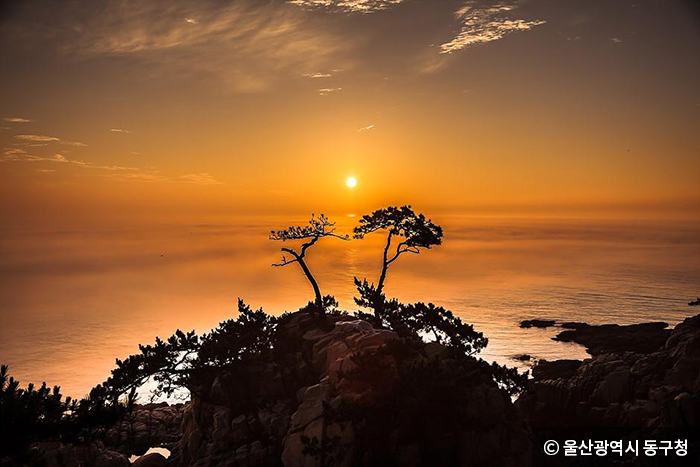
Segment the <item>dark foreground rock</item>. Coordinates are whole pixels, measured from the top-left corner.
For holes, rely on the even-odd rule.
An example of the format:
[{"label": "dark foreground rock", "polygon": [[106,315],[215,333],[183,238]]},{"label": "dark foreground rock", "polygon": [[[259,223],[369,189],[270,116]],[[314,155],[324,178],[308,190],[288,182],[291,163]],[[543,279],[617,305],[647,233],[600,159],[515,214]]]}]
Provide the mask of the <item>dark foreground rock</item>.
[{"label": "dark foreground rock", "polygon": [[[66,467],[83,466],[106,467],[127,467],[131,464],[124,454],[110,450],[100,441],[93,442],[80,445],[66,444],[56,441],[48,441],[46,442],[38,442],[31,445],[28,452],[27,461],[28,466],[47,467]],[[8,465],[16,465],[8,461]]]},{"label": "dark foreground rock", "polygon": [[169,462],[165,457],[159,453],[151,453],[140,457],[133,462],[132,467],[169,467]]},{"label": "dark foreground rock", "polygon": [[580,360],[557,360],[555,361],[539,360],[537,365],[533,369],[532,373],[535,380],[546,380],[564,378],[568,378],[574,375],[580,367],[582,363]]},{"label": "dark foreground rock", "polygon": [[183,414],[186,408],[185,404],[171,405],[161,403],[137,406],[128,416],[117,425],[107,431],[104,441],[109,448],[129,456],[134,455],[143,455],[150,447],[162,446],[172,449],[180,439]]},{"label": "dark foreground rock", "polygon": [[528,390],[517,400],[517,405],[534,427],[645,427],[700,428],[700,315],[687,319],[671,331],[665,329],[665,323],[652,323],[634,326],[591,326],[593,333],[586,333],[587,328],[577,330],[571,339],[588,345],[595,357],[582,362],[568,361],[550,362],[542,361],[533,371],[534,378]]},{"label": "dark foreground rock", "polygon": [[[63,443],[58,441],[35,442],[28,448],[27,465],[41,467],[127,467],[131,465],[128,459],[131,455],[143,455],[150,447],[164,447],[170,450],[175,450],[182,434],[182,417],[187,405],[181,404],[171,406],[165,403],[159,404],[137,405],[129,415],[115,426],[107,430],[106,435],[100,439],[82,444]],[[162,455],[155,453],[140,457],[133,465],[139,467],[162,467],[169,463]],[[13,465],[8,461],[8,465]]]}]

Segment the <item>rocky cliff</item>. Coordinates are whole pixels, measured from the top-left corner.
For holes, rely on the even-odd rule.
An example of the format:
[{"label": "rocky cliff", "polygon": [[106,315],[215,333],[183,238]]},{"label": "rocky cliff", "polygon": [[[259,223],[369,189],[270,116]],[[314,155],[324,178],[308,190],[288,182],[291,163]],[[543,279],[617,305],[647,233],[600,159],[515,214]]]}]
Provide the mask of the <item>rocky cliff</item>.
[{"label": "rocky cliff", "polygon": [[[331,318],[325,329],[319,329],[309,315],[295,313],[282,323],[283,331],[293,345],[284,361],[255,371],[253,400],[242,396],[250,382],[217,380],[209,389],[194,397],[184,416],[183,435],[174,461],[184,465],[213,466],[283,465],[287,467],[307,466],[402,465],[529,466],[530,441],[525,422],[515,409],[507,394],[497,387],[484,363],[470,357],[457,362],[443,345],[401,341],[393,331],[374,329],[369,323],[347,317]],[[250,402],[241,405],[239,395]]]}]

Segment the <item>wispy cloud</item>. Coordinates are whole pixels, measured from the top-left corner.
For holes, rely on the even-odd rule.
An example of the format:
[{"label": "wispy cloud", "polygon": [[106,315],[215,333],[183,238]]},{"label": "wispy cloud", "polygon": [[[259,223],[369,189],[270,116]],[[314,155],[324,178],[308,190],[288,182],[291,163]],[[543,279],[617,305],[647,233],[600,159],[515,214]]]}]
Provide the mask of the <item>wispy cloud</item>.
[{"label": "wispy cloud", "polygon": [[[152,168],[143,169],[136,167],[96,164],[91,162],[74,159],[70,159],[59,153],[43,156],[30,153],[20,148],[4,148],[0,154],[0,162],[27,162],[31,163],[46,162],[62,164],[105,173],[99,175],[117,180],[130,181],[141,181],[175,183],[183,183],[203,185],[217,185],[223,184],[208,173],[194,173],[175,176],[167,176]],[[55,169],[40,168],[35,171],[44,173],[55,172]]]},{"label": "wispy cloud", "polygon": [[166,183],[182,183],[202,185],[219,185],[223,184],[208,173],[196,173],[177,176],[170,176],[164,175],[157,171],[150,171],[152,172],[123,173],[105,174],[104,176],[114,180],[125,181],[155,182]]},{"label": "wispy cloud", "polygon": [[375,129],[375,125],[373,124],[369,125],[358,129],[357,131],[360,132],[373,130]]},{"label": "wispy cloud", "polygon": [[16,139],[24,141],[41,142],[57,142],[61,140],[56,137],[43,135],[25,134],[15,135]]},{"label": "wispy cloud", "polygon": [[322,8],[334,11],[362,13],[370,13],[387,9],[394,5],[402,3],[405,0],[290,0],[287,2],[307,8]]},{"label": "wispy cloud", "polygon": [[137,171],[141,169],[133,167],[127,167],[103,165],[73,159],[69,159],[65,156],[58,153],[51,155],[45,156],[29,153],[25,150],[20,148],[5,148],[0,156],[0,161],[7,162],[50,162],[70,164],[85,168],[105,170],[114,170]]},{"label": "wispy cloud", "polygon": [[461,24],[461,29],[458,35],[450,41],[441,45],[441,53],[446,54],[461,50],[468,47],[498,40],[510,34],[529,30],[536,26],[546,24],[545,20],[527,20],[515,18],[513,12],[518,7],[513,3],[501,3],[486,5],[481,5],[475,1],[470,1],[455,13]]},{"label": "wispy cloud", "polygon": [[323,96],[336,92],[340,91],[343,89],[340,87],[336,88],[323,88],[318,90],[319,95]]},{"label": "wispy cloud", "polygon": [[618,37],[612,37],[611,40],[612,42],[617,43],[621,43],[622,41],[622,39]]},{"label": "wispy cloud", "polygon": [[7,118],[3,118],[4,121],[14,123],[28,123],[32,122],[32,120],[16,117],[11,117]]},{"label": "wispy cloud", "polygon": [[112,165],[101,165],[83,161],[77,160],[69,160],[70,163],[84,168],[93,169],[113,171],[140,171],[140,169],[136,167],[128,167]]},{"label": "wispy cloud", "polygon": [[327,78],[333,76],[329,73],[322,73],[318,72],[320,73],[310,73],[304,74],[301,76],[315,79],[322,78]]},{"label": "wispy cloud", "polygon": [[127,134],[131,132],[128,130],[123,129],[119,128],[110,128],[110,132],[122,133],[126,133]]},{"label": "wispy cloud", "polygon": [[25,150],[20,148],[5,148],[0,156],[0,161],[5,162],[57,162],[64,163],[69,161],[61,154],[56,154],[48,156],[41,156],[29,153]]},{"label": "wispy cloud", "polygon": [[194,174],[188,174],[177,177],[177,181],[179,181],[203,185],[214,185],[221,184],[221,182],[217,181],[214,177],[207,173],[198,173]]},{"label": "wispy cloud", "polygon": [[[328,18],[322,18],[280,1],[262,2],[255,0],[240,0],[224,2],[216,0],[177,0],[138,2],[138,8],[132,0],[113,0],[109,2],[85,2],[81,0],[66,0],[60,4],[46,1],[44,9],[37,9],[10,24],[15,29],[7,32],[17,39],[48,40],[62,53],[77,59],[98,56],[132,57],[156,72],[171,77],[184,77],[196,74],[206,78],[214,78],[228,90],[238,92],[256,92],[268,89],[272,84],[288,76],[298,76],[300,69],[329,69],[350,64],[350,59],[343,54],[355,45],[330,27]],[[358,2],[348,2],[352,9],[361,9],[364,4],[393,2]]]},{"label": "wispy cloud", "polygon": [[[29,146],[33,147],[42,146],[46,146],[46,143],[58,143],[71,146],[78,147],[87,147],[88,145],[81,142],[71,141],[64,141],[57,137],[53,136],[42,135],[26,134],[15,135],[15,139],[26,142],[23,146]],[[30,144],[32,143],[41,143],[39,144]]]}]

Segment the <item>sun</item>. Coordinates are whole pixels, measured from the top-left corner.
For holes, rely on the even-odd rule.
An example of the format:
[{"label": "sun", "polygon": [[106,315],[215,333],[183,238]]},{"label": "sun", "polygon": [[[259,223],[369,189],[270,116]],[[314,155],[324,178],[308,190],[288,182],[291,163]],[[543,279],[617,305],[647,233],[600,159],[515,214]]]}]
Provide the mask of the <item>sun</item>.
[{"label": "sun", "polygon": [[350,188],[354,188],[357,184],[357,182],[356,178],[351,176],[352,177],[348,177],[346,181],[346,185]]}]

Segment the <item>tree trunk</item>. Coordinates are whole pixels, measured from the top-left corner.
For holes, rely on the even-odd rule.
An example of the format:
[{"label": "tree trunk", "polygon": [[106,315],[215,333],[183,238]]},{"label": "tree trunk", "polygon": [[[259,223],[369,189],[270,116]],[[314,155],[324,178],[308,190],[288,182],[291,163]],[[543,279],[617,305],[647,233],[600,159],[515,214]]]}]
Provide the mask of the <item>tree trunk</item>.
[{"label": "tree trunk", "polygon": [[382,270],[380,276],[375,294],[374,312],[377,324],[381,324],[381,317],[380,317],[384,304],[381,296],[386,278],[388,267],[388,253],[391,245],[392,237],[392,233],[389,232],[386,245],[383,254]]},{"label": "tree trunk", "polygon": [[310,283],[314,291],[315,297],[315,302],[321,316],[324,315],[325,310],[323,308],[322,296],[318,285],[315,279],[304,261],[301,257],[297,257],[298,261],[306,277]]},{"label": "tree trunk", "polygon": [[390,232],[387,238],[387,242],[383,254],[383,258],[382,269],[376,290],[378,294],[382,293],[384,285],[386,278],[388,267],[388,253],[391,245],[392,237],[392,233]]}]

